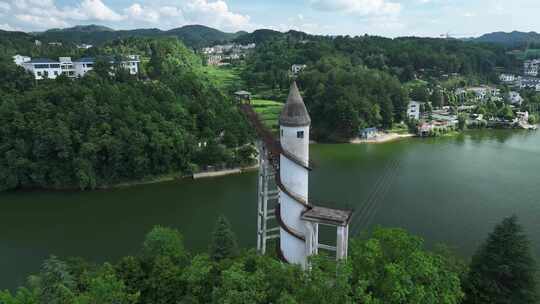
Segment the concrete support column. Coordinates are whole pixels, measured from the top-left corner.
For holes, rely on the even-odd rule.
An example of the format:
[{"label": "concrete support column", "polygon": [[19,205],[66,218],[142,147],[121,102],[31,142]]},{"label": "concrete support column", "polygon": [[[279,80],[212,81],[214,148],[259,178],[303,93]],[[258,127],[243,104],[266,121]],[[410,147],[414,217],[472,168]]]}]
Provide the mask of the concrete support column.
[{"label": "concrete support column", "polygon": [[337,229],[337,246],[336,259],[338,260],[345,259],[347,258],[348,238],[348,225],[346,226],[338,226]]}]

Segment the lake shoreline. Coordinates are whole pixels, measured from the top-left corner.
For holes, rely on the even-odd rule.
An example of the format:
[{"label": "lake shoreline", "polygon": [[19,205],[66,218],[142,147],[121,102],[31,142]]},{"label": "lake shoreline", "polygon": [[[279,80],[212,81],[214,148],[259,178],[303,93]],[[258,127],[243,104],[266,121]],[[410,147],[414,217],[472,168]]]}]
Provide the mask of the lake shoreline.
[{"label": "lake shoreline", "polygon": [[183,175],[179,173],[174,173],[151,177],[138,180],[120,182],[108,185],[100,185],[93,189],[87,189],[83,190],[77,187],[68,187],[50,188],[40,187],[22,188],[7,190],[0,193],[17,192],[59,192],[57,193],[66,192],[94,192],[128,188],[146,185],[156,184],[177,181],[188,179],[206,179],[220,177],[248,172],[258,169],[259,165],[255,165],[231,168],[232,169],[227,169]]},{"label": "lake shoreline", "polygon": [[377,144],[391,142],[407,138],[417,137],[416,136],[415,134],[406,133],[408,134],[389,133],[377,137],[372,139],[366,139],[354,138],[349,141],[350,144]]}]

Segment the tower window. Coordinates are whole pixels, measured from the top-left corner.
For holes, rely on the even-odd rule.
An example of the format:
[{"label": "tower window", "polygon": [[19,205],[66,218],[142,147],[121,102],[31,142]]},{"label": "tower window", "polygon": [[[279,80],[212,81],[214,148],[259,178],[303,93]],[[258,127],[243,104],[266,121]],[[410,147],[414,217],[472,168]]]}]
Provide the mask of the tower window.
[{"label": "tower window", "polygon": [[304,131],[298,131],[297,134],[297,138],[304,138]]},{"label": "tower window", "polygon": [[281,129],[281,137],[283,137],[284,133],[283,129]]}]

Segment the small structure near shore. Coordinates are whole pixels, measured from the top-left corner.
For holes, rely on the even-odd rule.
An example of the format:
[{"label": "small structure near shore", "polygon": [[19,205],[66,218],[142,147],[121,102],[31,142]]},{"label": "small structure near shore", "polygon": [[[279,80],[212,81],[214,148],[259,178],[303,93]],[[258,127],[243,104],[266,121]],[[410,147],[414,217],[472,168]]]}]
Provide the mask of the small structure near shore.
[{"label": "small structure near shore", "polygon": [[378,129],[376,127],[372,127],[370,128],[365,128],[361,130],[360,131],[359,137],[362,139],[373,139],[377,137],[378,133]]},{"label": "small structure near shore", "polygon": [[243,90],[241,90],[234,93],[235,98],[239,104],[250,104],[251,102],[251,93],[247,91]]}]

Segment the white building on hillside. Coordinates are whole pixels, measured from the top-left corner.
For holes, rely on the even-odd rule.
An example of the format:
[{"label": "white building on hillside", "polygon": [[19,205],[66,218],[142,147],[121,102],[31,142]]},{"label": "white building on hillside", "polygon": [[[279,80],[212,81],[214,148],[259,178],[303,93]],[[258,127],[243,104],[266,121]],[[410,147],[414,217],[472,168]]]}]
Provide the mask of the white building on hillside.
[{"label": "white building on hillside", "polygon": [[528,76],[532,76],[534,77],[538,76],[540,68],[540,59],[536,59],[532,60],[526,60],[524,63],[524,75]]},{"label": "white building on hillside", "polygon": [[[15,63],[22,62],[21,64],[25,69],[33,74],[36,80],[47,79],[54,79],[61,75],[65,75],[68,77],[82,77],[94,68],[95,58],[87,57],[72,61],[70,57],[60,57],[58,61],[45,58],[39,58],[28,60],[31,57],[16,55],[20,57],[14,58]],[[122,59],[119,64],[122,68],[127,70],[132,75],[137,75],[139,71],[140,56],[136,55],[129,55]],[[109,62],[114,65],[118,62],[113,59],[108,58]]]},{"label": "white building on hillside", "polygon": [[416,101],[410,101],[408,107],[407,112],[407,116],[409,119],[413,119],[418,120],[420,119],[420,113],[421,115],[420,108],[422,104],[423,103]]},{"label": "white building on hillside", "polygon": [[508,93],[508,103],[509,101],[512,105],[516,105],[519,106],[522,104],[523,100],[523,99],[518,92],[512,91]]},{"label": "white building on hillside", "polygon": [[[94,69],[95,61],[96,63],[96,58],[90,57],[84,57],[73,62],[74,66],[75,73],[77,77],[82,77],[88,72]],[[120,61],[120,66],[128,71],[132,75],[137,75],[139,70],[140,56],[136,55],[128,55]],[[115,59],[108,58],[110,64],[115,64],[117,63]]]},{"label": "white building on hillside", "polygon": [[77,60],[73,61],[73,65],[76,77],[82,77],[87,73],[92,70],[95,62],[95,58],[86,57],[84,57]]},{"label": "white building on hillside", "polygon": [[23,63],[22,65],[25,69],[27,71],[33,74],[33,75],[36,80],[47,79],[54,79],[61,75],[62,71],[60,66],[60,62],[45,58],[37,58]]},{"label": "white building on hillside", "polygon": [[81,43],[83,44],[79,44],[78,43],[77,48],[82,49],[88,49],[93,47],[93,45],[89,44]]},{"label": "white building on hillside", "polygon": [[308,66],[304,64],[293,64],[291,67],[291,72],[295,75],[296,75],[302,71]]},{"label": "white building on hillside", "polygon": [[512,74],[501,74],[499,77],[500,81],[504,83],[511,83],[517,80],[516,76]]},{"label": "white building on hillside", "polygon": [[19,66],[20,66],[24,65],[22,64],[31,60],[31,57],[25,56],[23,56],[18,54],[12,57],[15,64]]},{"label": "white building on hillside", "polygon": [[68,77],[76,77],[73,63],[70,57],[59,57],[60,66],[61,68],[62,74],[67,76]]}]

